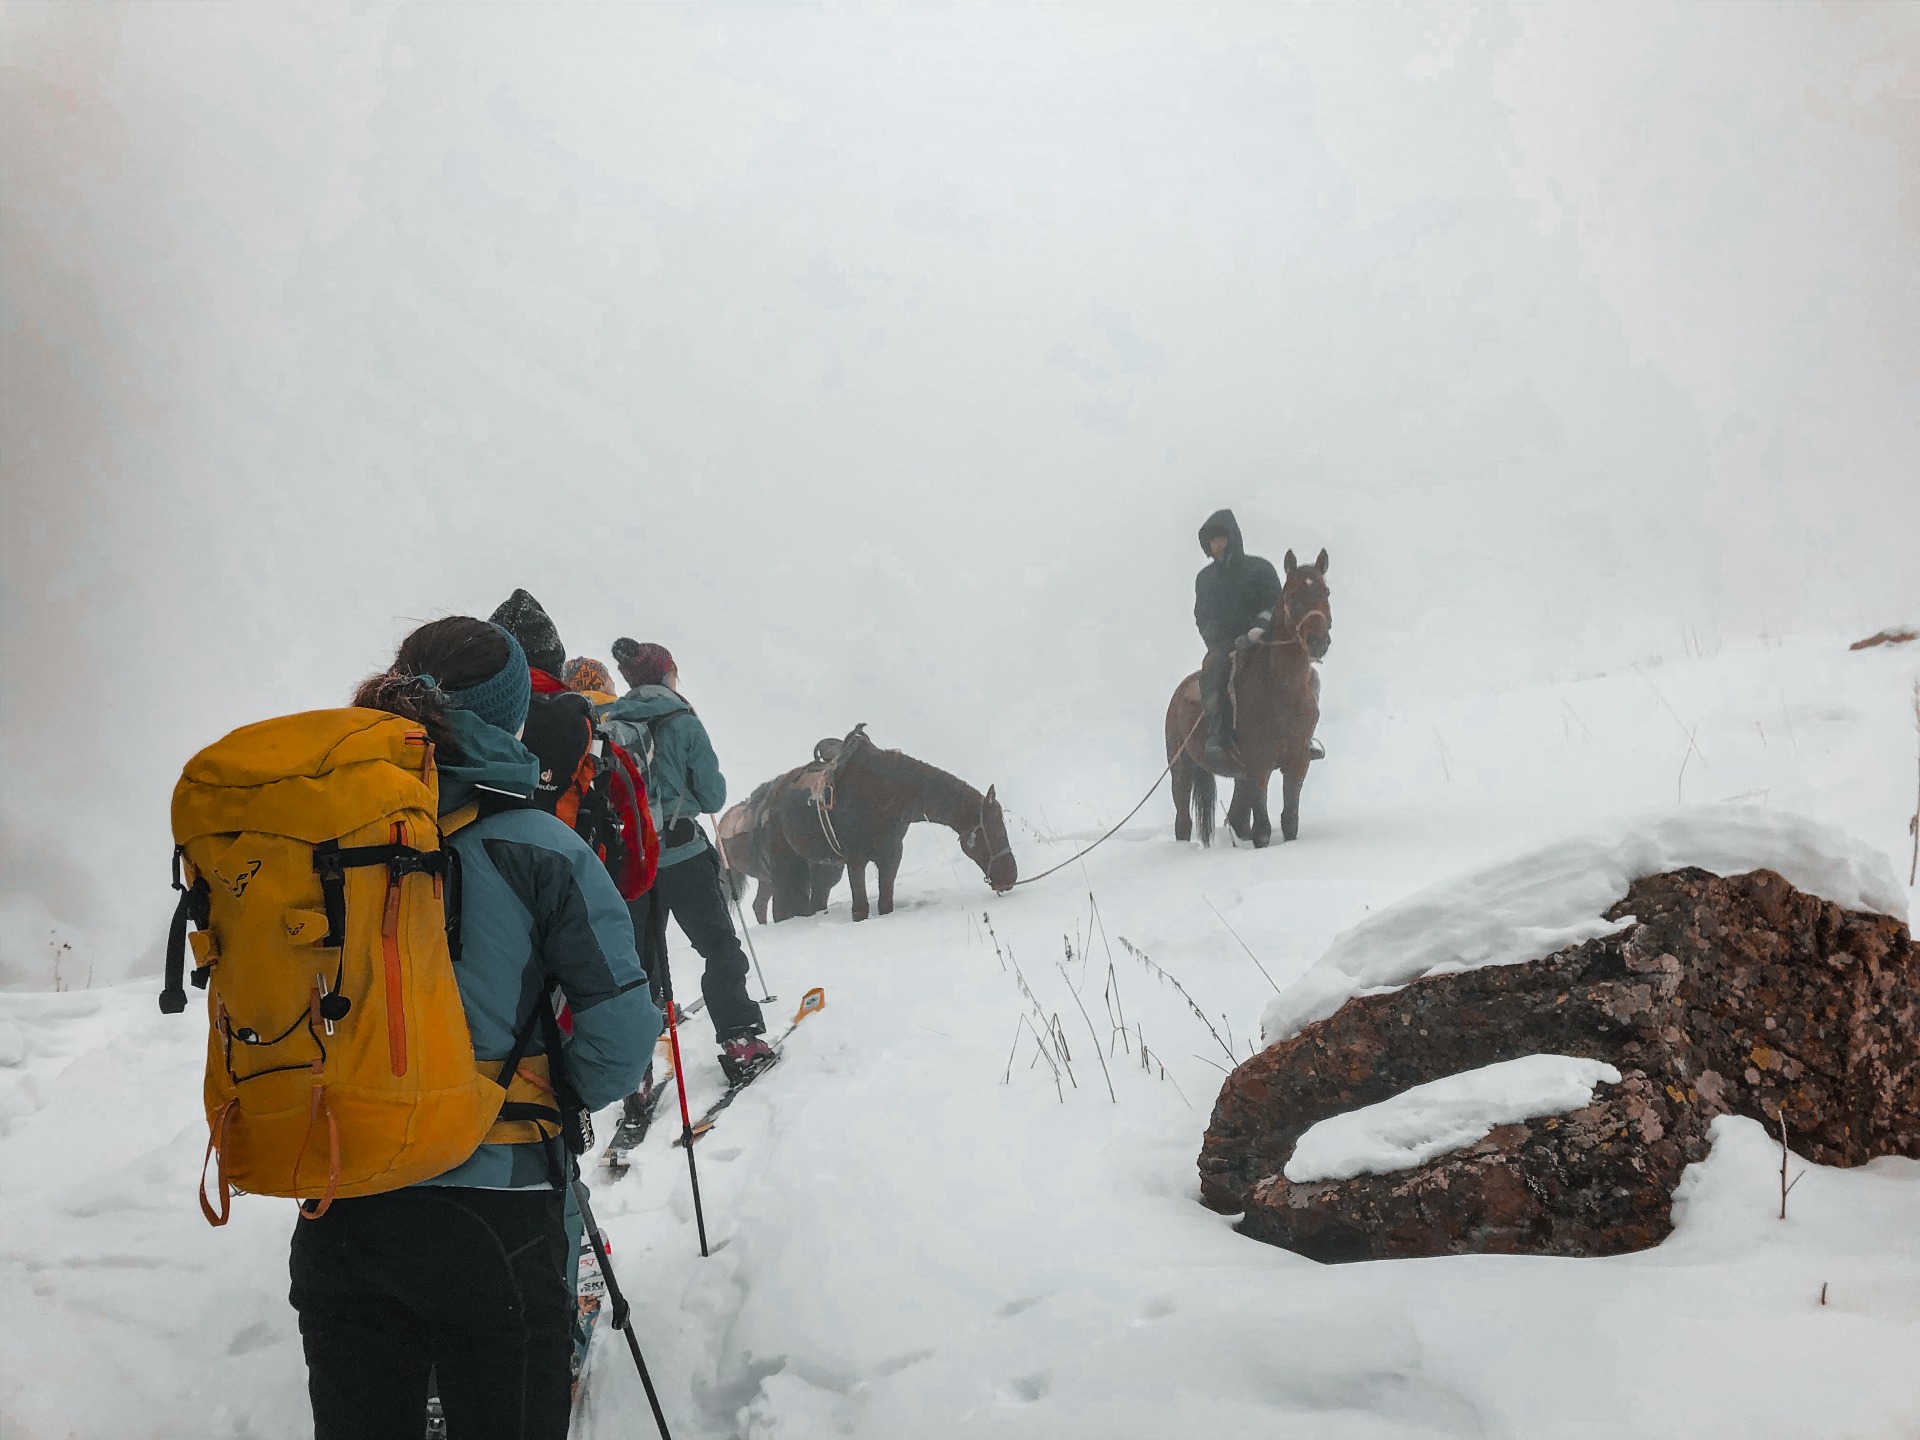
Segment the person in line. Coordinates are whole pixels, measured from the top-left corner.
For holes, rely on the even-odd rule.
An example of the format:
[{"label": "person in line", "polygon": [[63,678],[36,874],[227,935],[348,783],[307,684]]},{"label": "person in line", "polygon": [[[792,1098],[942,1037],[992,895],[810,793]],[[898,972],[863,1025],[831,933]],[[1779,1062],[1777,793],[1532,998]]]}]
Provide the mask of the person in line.
[{"label": "person in line", "polygon": [[720,1064],[730,1080],[739,1080],[770,1061],[773,1053],[762,1038],[764,1019],[746,984],[750,966],[730,916],[720,860],[697,817],[719,813],[726,805],[726,786],[705,725],[679,691],[679,673],[666,647],[622,638],[614,642],[613,655],[630,690],[599,713],[605,730],[645,764],[650,807],[662,844],[658,872],[651,891],[631,906],[634,926],[659,1002],[666,963],[666,924],[671,915],[703,959],[702,993],[722,1051]]},{"label": "person in line", "polygon": [[[317,1440],[420,1436],[433,1371],[450,1433],[465,1440],[560,1440],[568,1432],[575,1301],[564,1206],[573,1163],[556,1141],[482,1144],[468,1159],[436,1178],[386,1194],[336,1200],[319,1218],[300,1220],[291,1243],[291,1301],[299,1315]],[[477,803],[477,815],[447,838],[459,860],[461,957],[455,971],[476,1058],[504,1063],[521,1033],[532,1033],[529,1054],[545,1053],[541,1026],[530,1024],[556,986],[573,1014],[561,1069],[582,1104],[597,1109],[627,1094],[644,1071],[661,1027],[621,897],[596,855],[563,823],[534,804],[539,764],[518,740],[532,692],[527,658],[508,631],[459,615],[424,625],[405,638],[390,669],[363,682],[352,703],[416,719],[435,745],[443,819]]]},{"label": "person in line", "polygon": [[611,674],[603,663],[590,657],[575,657],[564,662],[561,678],[568,689],[583,695],[597,707],[611,703],[617,698]]},{"label": "person in line", "polygon": [[568,690],[561,678],[567,656],[554,622],[539,601],[523,588],[516,588],[507,600],[495,609],[488,620],[509,633],[522,648],[532,675],[535,694],[555,694]]}]

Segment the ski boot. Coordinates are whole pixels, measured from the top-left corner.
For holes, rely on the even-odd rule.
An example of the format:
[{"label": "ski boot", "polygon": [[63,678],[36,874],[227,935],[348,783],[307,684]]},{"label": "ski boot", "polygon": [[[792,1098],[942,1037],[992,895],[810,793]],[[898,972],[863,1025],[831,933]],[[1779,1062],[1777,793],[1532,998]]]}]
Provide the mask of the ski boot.
[{"label": "ski boot", "polygon": [[775,1061],[775,1053],[760,1036],[748,1034],[731,1038],[723,1042],[720,1063],[729,1085],[740,1085]]}]

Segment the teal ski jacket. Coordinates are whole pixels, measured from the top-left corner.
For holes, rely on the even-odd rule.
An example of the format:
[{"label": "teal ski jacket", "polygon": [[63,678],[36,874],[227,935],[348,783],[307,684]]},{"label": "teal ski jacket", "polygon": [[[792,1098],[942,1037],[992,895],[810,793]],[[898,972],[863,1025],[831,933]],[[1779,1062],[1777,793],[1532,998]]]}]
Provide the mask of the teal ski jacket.
[{"label": "teal ski jacket", "polygon": [[[477,1059],[502,1061],[511,1053],[516,1035],[557,983],[572,1012],[573,1031],[563,1048],[566,1076],[584,1104],[597,1110],[635,1090],[650,1060],[663,1023],[636,953],[631,915],[597,855],[562,820],[530,804],[540,767],[518,739],[457,708],[446,713],[457,740],[457,751],[440,753],[440,807],[443,815],[478,799],[481,816],[453,833],[447,843],[458,857],[461,951],[455,971]],[[553,1177],[541,1144],[481,1145],[467,1161],[423,1184],[496,1189],[549,1188]],[[529,1054],[544,1052],[542,1029],[536,1026]]]},{"label": "teal ski jacket", "polygon": [[603,725],[615,740],[640,760],[652,754],[646,769],[650,810],[662,840],[661,867],[679,863],[709,848],[696,817],[719,814],[726,806],[726,784],[705,726],[684,698],[662,684],[636,687],[598,711]]}]

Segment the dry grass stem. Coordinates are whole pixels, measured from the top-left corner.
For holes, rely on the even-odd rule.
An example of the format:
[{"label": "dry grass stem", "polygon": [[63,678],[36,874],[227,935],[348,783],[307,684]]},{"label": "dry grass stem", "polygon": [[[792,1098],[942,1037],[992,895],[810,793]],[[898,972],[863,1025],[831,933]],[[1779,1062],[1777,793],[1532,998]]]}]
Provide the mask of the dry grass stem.
[{"label": "dry grass stem", "polygon": [[1281,988],[1273,979],[1255,953],[1207,897],[1203,896],[1203,900],[1223,926],[1242,948],[1277,994],[1281,992]]}]

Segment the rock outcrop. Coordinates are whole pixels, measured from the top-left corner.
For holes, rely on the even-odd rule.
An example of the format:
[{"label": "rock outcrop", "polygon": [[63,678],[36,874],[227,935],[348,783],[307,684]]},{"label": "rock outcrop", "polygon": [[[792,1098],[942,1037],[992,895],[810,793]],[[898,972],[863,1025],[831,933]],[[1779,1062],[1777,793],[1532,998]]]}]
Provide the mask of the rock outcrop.
[{"label": "rock outcrop", "polygon": [[[1671,1193],[1685,1166],[1706,1156],[1708,1123],[1719,1114],[1747,1115],[1777,1132],[1782,1115],[1793,1150],[1822,1164],[1849,1166],[1889,1153],[1920,1158],[1920,952],[1899,920],[1840,908],[1765,870],[1724,878],[1693,868],[1639,879],[1610,914],[1634,924],[1535,961],[1423,978],[1390,994],[1361,998],[1238,1066],[1220,1092],[1199,1160],[1203,1202],[1225,1213],[1243,1212],[1242,1232],[1326,1261],[1483,1252],[1596,1256],[1648,1248],[1671,1231]],[[1281,1174],[1297,1140],[1314,1123],[1451,1074],[1540,1052],[1604,1059],[1621,1071],[1621,1084],[1598,1086],[1592,1106],[1568,1114],[1499,1127],[1477,1144],[1393,1174],[1293,1183]]]}]

